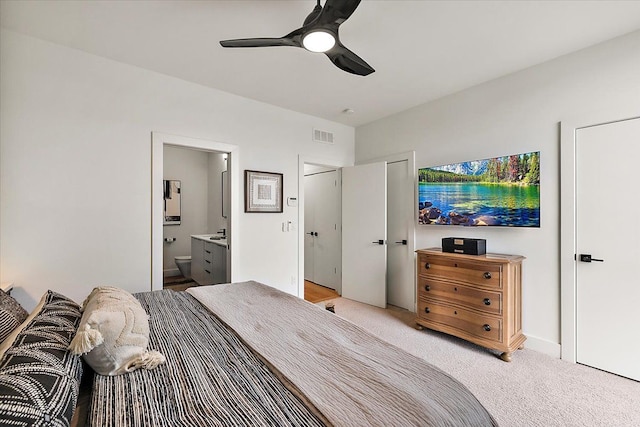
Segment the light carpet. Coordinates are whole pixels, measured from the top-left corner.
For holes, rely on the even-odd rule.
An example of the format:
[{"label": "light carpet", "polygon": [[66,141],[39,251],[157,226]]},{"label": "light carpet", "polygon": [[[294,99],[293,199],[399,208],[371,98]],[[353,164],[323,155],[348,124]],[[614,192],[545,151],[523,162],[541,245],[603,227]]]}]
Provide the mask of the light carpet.
[{"label": "light carpet", "polygon": [[[597,426],[640,427],[640,383],[592,368],[559,360],[536,351],[525,349],[515,352],[511,364],[500,360],[497,353],[456,338],[430,330],[417,331],[414,327],[414,314],[403,310],[395,309],[382,309],[343,298],[332,299],[337,314],[363,327],[379,337],[435,365],[465,384],[503,427],[518,426],[564,426]],[[326,302],[317,304],[323,306]]]}]

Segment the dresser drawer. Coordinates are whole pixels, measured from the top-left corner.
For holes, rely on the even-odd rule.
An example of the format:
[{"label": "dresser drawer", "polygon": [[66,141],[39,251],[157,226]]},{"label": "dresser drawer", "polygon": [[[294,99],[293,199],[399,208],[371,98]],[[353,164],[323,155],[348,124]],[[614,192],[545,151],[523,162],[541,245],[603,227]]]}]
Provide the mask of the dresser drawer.
[{"label": "dresser drawer", "polygon": [[209,261],[208,265],[210,265],[213,261],[214,244],[212,243],[206,242],[204,248],[204,259],[205,261]]},{"label": "dresser drawer", "polygon": [[431,278],[442,279],[459,282],[465,282],[472,285],[478,285],[487,287],[502,288],[502,266],[499,264],[476,264],[470,261],[445,258],[424,254],[420,254],[418,261],[418,274]]},{"label": "dresser drawer", "polygon": [[418,300],[418,319],[427,323],[430,328],[449,333],[451,328],[458,330],[464,335],[470,335],[484,339],[498,342],[502,342],[502,319],[487,315],[483,315],[466,309],[439,303],[439,302],[423,297]]},{"label": "dresser drawer", "polygon": [[423,277],[418,277],[418,297],[422,297],[444,301],[455,305],[459,304],[467,307],[473,309],[496,315],[501,315],[503,311],[502,292],[479,289]]}]

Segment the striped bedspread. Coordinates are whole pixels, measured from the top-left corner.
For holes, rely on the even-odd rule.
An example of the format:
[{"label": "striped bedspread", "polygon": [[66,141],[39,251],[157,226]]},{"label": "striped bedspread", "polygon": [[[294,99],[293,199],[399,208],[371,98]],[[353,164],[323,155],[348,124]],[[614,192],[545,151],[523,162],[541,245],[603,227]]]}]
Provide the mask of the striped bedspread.
[{"label": "striped bedspread", "polygon": [[150,315],[150,348],[160,350],[168,361],[154,370],[138,370],[128,374],[110,377],[95,375],[89,419],[89,424],[96,427],[117,426],[140,427],[187,426],[320,426],[324,423],[294,395],[230,330],[188,293],[170,291],[159,291],[135,295]]},{"label": "striped bedspread", "polygon": [[164,353],[167,363],[151,371],[141,370],[115,377],[95,376],[89,423],[94,426],[314,426],[320,425],[353,427],[376,426],[496,426],[495,421],[470,391],[456,380],[421,359],[411,355],[372,335],[363,329],[315,305],[256,282],[191,288],[186,292],[160,291],[135,295],[150,314],[150,347]]}]

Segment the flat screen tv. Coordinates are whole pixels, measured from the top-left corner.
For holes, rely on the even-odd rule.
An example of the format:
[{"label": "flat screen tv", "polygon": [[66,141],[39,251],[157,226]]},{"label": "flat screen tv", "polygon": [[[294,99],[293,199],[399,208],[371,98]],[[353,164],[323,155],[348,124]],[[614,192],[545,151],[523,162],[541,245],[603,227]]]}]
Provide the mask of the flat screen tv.
[{"label": "flat screen tv", "polygon": [[418,172],[418,223],[426,225],[496,226],[519,227],[540,227],[540,152],[531,152],[487,159],[464,162],[440,166],[420,168]]}]

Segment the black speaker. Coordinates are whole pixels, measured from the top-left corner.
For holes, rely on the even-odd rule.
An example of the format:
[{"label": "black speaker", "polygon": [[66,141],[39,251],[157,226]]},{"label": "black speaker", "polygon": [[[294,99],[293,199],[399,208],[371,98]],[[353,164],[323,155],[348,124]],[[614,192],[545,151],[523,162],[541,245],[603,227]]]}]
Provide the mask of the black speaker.
[{"label": "black speaker", "polygon": [[442,238],[442,252],[476,255],[482,255],[486,254],[486,240],[484,239],[456,238],[458,237],[450,237],[446,238]]}]

